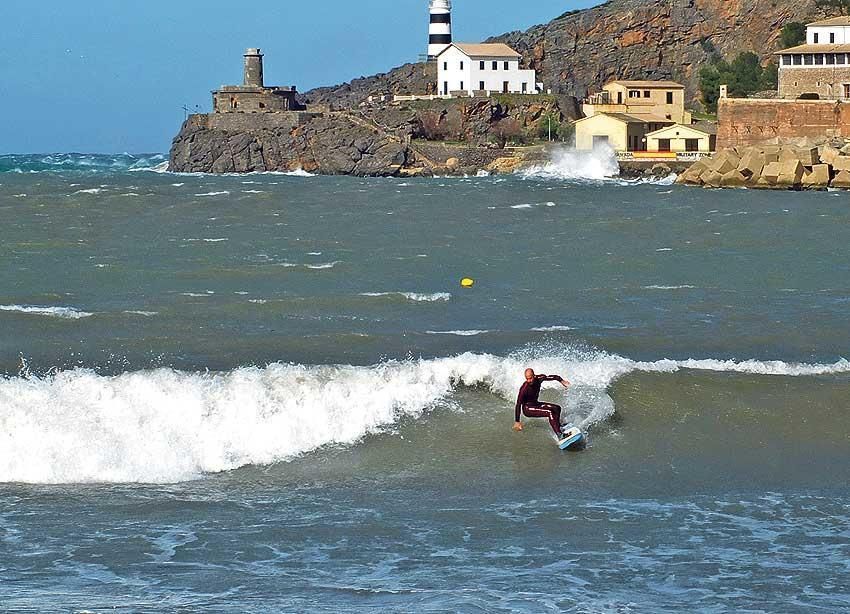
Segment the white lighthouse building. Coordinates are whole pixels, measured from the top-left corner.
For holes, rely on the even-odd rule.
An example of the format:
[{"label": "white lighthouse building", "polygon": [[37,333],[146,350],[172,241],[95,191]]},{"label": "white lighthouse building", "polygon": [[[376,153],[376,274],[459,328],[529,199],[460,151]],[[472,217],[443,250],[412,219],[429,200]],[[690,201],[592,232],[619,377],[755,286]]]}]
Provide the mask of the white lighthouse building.
[{"label": "white lighthouse building", "polygon": [[430,20],[429,27],[429,36],[428,55],[429,59],[434,59],[452,43],[451,22],[451,0],[430,0],[429,5]]}]

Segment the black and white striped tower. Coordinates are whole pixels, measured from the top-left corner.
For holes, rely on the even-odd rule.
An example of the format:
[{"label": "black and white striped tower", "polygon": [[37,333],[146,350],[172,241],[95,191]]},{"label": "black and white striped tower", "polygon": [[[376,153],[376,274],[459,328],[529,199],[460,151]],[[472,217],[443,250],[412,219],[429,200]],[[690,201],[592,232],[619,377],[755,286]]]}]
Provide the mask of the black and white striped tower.
[{"label": "black and white striped tower", "polygon": [[430,20],[429,29],[429,36],[428,55],[429,59],[433,59],[448,46],[452,43],[451,26],[451,0],[430,0],[429,5]]}]

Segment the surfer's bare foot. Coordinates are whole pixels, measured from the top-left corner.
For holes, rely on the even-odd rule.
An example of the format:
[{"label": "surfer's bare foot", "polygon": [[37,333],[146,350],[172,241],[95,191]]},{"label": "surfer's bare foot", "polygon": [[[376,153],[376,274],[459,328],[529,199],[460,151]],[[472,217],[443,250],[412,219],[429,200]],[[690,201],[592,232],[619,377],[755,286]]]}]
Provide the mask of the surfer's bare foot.
[{"label": "surfer's bare foot", "polygon": [[514,431],[518,432],[523,430],[523,427],[521,422],[515,422],[512,428],[513,428]]}]

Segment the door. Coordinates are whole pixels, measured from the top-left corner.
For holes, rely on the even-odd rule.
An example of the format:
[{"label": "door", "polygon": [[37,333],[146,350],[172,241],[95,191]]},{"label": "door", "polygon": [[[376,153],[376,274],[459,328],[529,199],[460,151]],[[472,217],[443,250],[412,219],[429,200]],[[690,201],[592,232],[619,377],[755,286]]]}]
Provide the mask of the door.
[{"label": "door", "polygon": [[699,151],[699,139],[685,139],[685,148],[687,152],[695,152]]},{"label": "door", "polygon": [[620,91],[618,91],[617,94],[617,103],[618,105],[622,105],[623,103],[623,93]]},{"label": "door", "polygon": [[608,135],[593,135],[592,140],[592,145],[594,150],[600,147],[607,147],[609,144],[609,139]]},{"label": "door", "polygon": [[670,152],[671,148],[671,139],[658,139],[658,152]]},{"label": "door", "polygon": [[443,93],[444,95],[448,95],[449,90],[448,81],[444,82]]},{"label": "door", "polygon": [[510,85],[508,81],[504,81],[503,84],[503,93],[507,94],[509,91]]}]

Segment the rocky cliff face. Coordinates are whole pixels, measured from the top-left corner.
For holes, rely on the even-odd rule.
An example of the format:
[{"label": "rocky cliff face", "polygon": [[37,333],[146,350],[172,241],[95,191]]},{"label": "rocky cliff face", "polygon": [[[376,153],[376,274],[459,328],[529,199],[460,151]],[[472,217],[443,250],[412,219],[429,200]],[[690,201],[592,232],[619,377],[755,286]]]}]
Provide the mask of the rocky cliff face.
[{"label": "rocky cliff face", "polygon": [[[466,174],[484,170],[498,171],[517,166],[498,159],[519,157],[497,147],[492,137],[506,120],[519,133],[532,133],[543,115],[550,115],[556,120],[576,117],[572,99],[565,100],[563,109],[555,96],[525,96],[484,99],[419,101],[405,104],[370,104],[358,109],[319,114],[305,113],[233,114],[192,115],[185,123],[172,144],[169,169],[176,172],[207,172],[212,173],[303,170],[314,173],[335,175],[380,176],[423,174]],[[445,146],[420,140],[433,137],[438,132],[440,140],[468,142],[466,146]]]},{"label": "rocky cliff face", "polygon": [[[583,97],[613,79],[673,79],[685,84],[690,100],[698,99],[698,70],[714,53],[732,57],[742,51],[754,51],[767,60],[778,47],[782,25],[792,21],[807,22],[818,16],[814,0],[613,0],[594,8],[565,14],[547,24],[494,37],[490,42],[505,42],[522,53],[526,64],[539,72],[540,80],[555,93]],[[372,93],[425,93],[433,80],[420,63],[332,88],[324,88],[304,94],[308,99],[344,106],[356,105]]]}]

